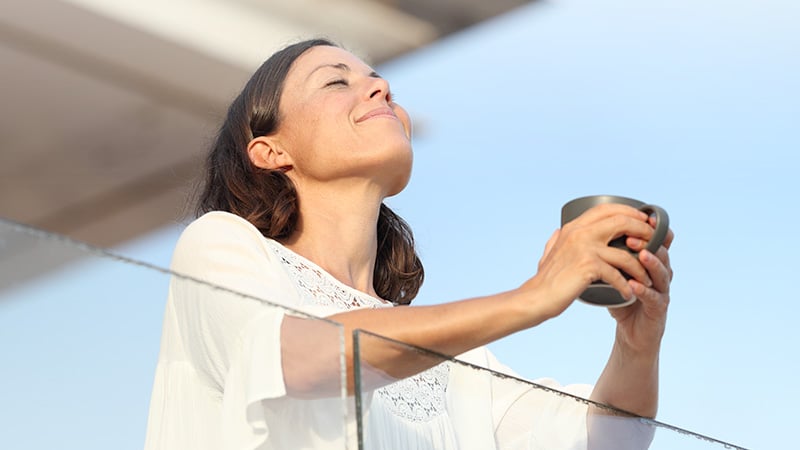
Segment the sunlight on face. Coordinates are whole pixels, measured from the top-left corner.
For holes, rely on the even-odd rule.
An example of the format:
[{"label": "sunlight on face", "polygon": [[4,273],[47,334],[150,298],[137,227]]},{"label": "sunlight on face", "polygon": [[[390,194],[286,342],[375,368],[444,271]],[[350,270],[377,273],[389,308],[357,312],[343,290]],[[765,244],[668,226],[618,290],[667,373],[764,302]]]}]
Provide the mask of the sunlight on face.
[{"label": "sunlight on face", "polygon": [[287,75],[280,103],[281,121],[275,138],[292,157],[292,169],[287,173],[297,184],[345,179],[362,182],[367,181],[382,187],[385,196],[394,195],[404,188],[410,175],[412,156],[410,139],[411,127],[408,113],[393,101],[388,82],[375,73],[373,69],[351,53],[337,47],[317,46],[309,50],[298,58]]}]

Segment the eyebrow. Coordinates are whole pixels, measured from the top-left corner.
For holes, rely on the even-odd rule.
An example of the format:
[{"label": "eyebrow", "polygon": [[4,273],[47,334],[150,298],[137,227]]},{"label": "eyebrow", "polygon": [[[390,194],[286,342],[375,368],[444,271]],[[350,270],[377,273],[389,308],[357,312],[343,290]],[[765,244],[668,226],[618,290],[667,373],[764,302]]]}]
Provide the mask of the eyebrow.
[{"label": "eyebrow", "polygon": [[[332,68],[343,71],[348,72],[353,71],[347,64],[343,63],[337,63],[335,64],[323,64],[315,68],[311,71],[307,77],[308,80],[316,71],[325,68]],[[375,78],[382,78],[377,72],[373,71],[367,76]]]}]

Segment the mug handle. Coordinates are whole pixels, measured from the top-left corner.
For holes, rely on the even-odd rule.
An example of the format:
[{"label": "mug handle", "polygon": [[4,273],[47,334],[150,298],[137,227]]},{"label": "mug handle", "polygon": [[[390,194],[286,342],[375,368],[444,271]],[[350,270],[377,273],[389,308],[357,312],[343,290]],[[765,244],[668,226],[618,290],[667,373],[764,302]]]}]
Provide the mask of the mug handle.
[{"label": "mug handle", "polygon": [[654,232],[645,249],[654,254],[660,247],[663,244],[669,229],[669,218],[667,212],[662,208],[655,205],[648,204],[638,208],[642,211],[651,215],[655,215],[656,221]]}]

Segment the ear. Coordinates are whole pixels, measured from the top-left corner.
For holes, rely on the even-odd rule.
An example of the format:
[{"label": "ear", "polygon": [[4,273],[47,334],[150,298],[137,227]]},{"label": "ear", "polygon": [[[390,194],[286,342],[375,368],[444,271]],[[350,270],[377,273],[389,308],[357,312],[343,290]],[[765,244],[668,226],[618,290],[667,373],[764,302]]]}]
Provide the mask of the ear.
[{"label": "ear", "polygon": [[247,150],[250,161],[257,167],[270,170],[281,169],[285,169],[292,166],[291,156],[283,150],[277,141],[268,136],[260,136],[253,139],[248,143]]}]

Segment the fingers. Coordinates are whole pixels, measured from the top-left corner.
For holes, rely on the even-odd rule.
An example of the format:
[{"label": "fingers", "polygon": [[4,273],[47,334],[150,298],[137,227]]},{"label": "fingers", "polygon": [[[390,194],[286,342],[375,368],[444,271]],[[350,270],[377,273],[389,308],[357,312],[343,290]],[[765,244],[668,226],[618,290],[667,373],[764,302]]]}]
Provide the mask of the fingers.
[{"label": "fingers", "polygon": [[635,294],[633,287],[617,268],[606,264],[600,268],[599,273],[600,279],[615,289],[626,299],[631,299]]},{"label": "fingers", "polygon": [[663,246],[658,249],[655,255],[661,262],[666,269],[668,273],[668,280],[670,284],[674,276],[674,273],[671,267],[669,252],[668,253],[667,247]]},{"label": "fingers", "polygon": [[[669,284],[672,279],[674,274],[670,264],[670,259],[668,250],[673,242],[675,236],[673,230],[669,228],[663,243],[655,254],[656,259],[661,262],[661,268],[654,268],[648,267],[648,271],[652,274],[652,270],[662,273],[662,275],[666,274],[663,278],[667,279],[662,285],[662,289],[658,289],[663,292],[667,292],[669,288]],[[655,217],[650,217],[649,222],[655,227]],[[641,251],[646,245],[646,243],[641,243]],[[642,258],[648,258],[648,256],[639,254]],[[656,264],[654,260],[652,264]],[[647,252],[648,254],[652,255],[651,253]]]},{"label": "fingers", "polygon": [[663,317],[669,305],[670,297],[668,293],[660,292],[656,289],[647,287],[635,280],[628,280],[628,283],[633,293],[637,299],[643,306],[649,316],[654,317]]},{"label": "fingers", "polygon": [[636,256],[625,250],[617,249],[612,247],[608,247],[601,252],[601,258],[607,263],[616,268],[618,272],[621,270],[626,273],[632,278],[649,287],[654,285],[646,269]]},{"label": "fingers", "polygon": [[[668,247],[675,235],[670,230],[663,246],[654,254],[641,251],[654,232],[648,214],[629,206],[617,204],[604,204],[592,208],[554,232],[546,243],[536,280],[547,280],[545,284],[557,287],[555,298],[559,300],[573,299],[591,282],[602,281],[610,285],[626,298],[643,296],[644,300],[656,302],[667,299],[672,272],[669,263]],[[626,242],[631,249],[639,252],[638,256],[608,243],[622,236],[627,236]],[[627,274],[632,280],[626,279]]]},{"label": "fingers", "polygon": [[674,237],[675,237],[673,232],[672,229],[668,229],[668,231],[663,244],[662,245],[667,249],[669,249],[673,241]]},{"label": "fingers", "polygon": [[656,317],[664,313],[669,305],[670,297],[669,293],[672,276],[672,270],[669,264],[669,257],[666,248],[662,246],[655,255],[645,250],[639,253],[639,261],[647,270],[653,283],[651,287],[646,286],[637,280],[627,280],[630,286],[632,291],[637,298],[652,315]]},{"label": "fingers", "polygon": [[639,260],[647,271],[653,283],[652,287],[659,292],[664,293],[669,293],[670,284],[673,276],[672,270],[669,264],[669,256],[666,248],[662,246],[656,254],[644,250],[639,253]]},{"label": "fingers", "polygon": [[[675,236],[673,230],[668,228],[667,234],[662,245],[667,249],[669,249]],[[657,221],[655,216],[651,215],[648,219],[649,224],[655,229]]]},{"label": "fingers", "polygon": [[[626,240],[626,245],[632,250],[637,252],[643,250],[647,247],[648,241],[635,237],[628,236]],[[674,234],[671,229],[669,229],[661,248],[663,248],[665,251],[669,249],[671,245],[674,238]]]},{"label": "fingers", "polygon": [[606,204],[600,204],[589,209],[576,219],[574,221],[584,220],[593,222],[613,216],[621,215],[625,215],[643,222],[649,218],[648,214],[630,206],[621,204],[611,203]]},{"label": "fingers", "polygon": [[[670,285],[674,274],[670,264],[670,259],[667,247],[663,246],[654,254],[644,249],[645,243],[640,242],[632,242],[634,250],[640,250],[637,260],[637,265],[648,274],[648,278],[642,278],[640,272],[633,271],[629,268],[624,270],[634,277],[628,281],[634,295],[653,313],[663,313],[669,302]],[[650,285],[642,280],[650,280]]]},{"label": "fingers", "polygon": [[[624,235],[629,239],[628,246],[635,251],[645,248],[647,243],[652,236],[656,225],[656,217],[630,206],[619,204],[601,204],[586,211],[580,216],[564,226],[566,228],[590,227],[597,232],[602,234],[609,242]],[[669,228],[662,245],[669,249],[674,238],[674,232]]]},{"label": "fingers", "polygon": [[[674,273],[670,264],[669,248],[675,237],[673,230],[669,229],[664,241],[655,254],[645,250],[648,242],[636,237],[629,237],[625,240],[627,246],[639,254],[638,259],[642,267],[648,274],[647,278],[642,277],[640,272],[624,269],[635,279],[630,282],[635,296],[645,302],[668,303],[670,286]],[[651,226],[655,227],[656,218],[651,216],[647,221]],[[647,285],[649,279],[651,284]]]}]

